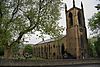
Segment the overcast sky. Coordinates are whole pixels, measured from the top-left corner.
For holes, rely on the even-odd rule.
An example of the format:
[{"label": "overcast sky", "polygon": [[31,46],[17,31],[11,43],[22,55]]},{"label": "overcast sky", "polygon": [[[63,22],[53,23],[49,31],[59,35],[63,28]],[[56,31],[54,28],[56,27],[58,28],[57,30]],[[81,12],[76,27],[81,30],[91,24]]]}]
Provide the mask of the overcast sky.
[{"label": "overcast sky", "polygon": [[[87,29],[87,33],[88,39],[90,37],[90,33],[87,26],[88,24],[88,19],[92,17],[93,14],[97,12],[96,8],[93,7],[96,6],[98,4],[100,4],[100,1],[98,0],[82,0],[84,1],[81,0],[75,0],[75,3],[76,7],[80,8],[81,6],[81,1],[83,2],[84,12],[85,17],[85,21]],[[42,41],[42,39],[37,37],[36,35],[31,35],[29,38],[29,35],[27,41],[30,41],[27,43],[31,44],[35,44],[41,41]],[[64,7],[61,11],[61,15],[62,19],[58,22],[61,22],[59,23],[60,25],[65,27],[66,28],[65,16]],[[73,6],[73,2],[72,1],[74,0],[63,0],[63,2],[67,4],[67,8],[69,9]],[[44,39],[48,39],[48,35],[47,37]],[[65,30],[64,33],[65,35]]]}]

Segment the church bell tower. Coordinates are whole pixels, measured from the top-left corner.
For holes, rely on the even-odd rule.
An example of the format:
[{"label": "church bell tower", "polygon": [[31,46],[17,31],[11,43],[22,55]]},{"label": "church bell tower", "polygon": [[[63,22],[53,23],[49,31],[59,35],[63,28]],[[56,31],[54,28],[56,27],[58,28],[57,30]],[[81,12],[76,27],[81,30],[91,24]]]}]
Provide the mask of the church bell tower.
[{"label": "church bell tower", "polygon": [[76,7],[75,5],[75,1],[73,0],[73,7],[68,10],[67,11],[67,7],[66,3],[65,6],[66,20],[66,28],[67,26],[66,31],[67,39],[66,37],[67,41],[66,39],[67,43],[67,52],[68,52],[72,55],[76,57],[78,59],[82,59],[83,57],[83,59],[87,57],[87,35],[85,23],[84,12],[83,5],[81,1],[81,8]]}]

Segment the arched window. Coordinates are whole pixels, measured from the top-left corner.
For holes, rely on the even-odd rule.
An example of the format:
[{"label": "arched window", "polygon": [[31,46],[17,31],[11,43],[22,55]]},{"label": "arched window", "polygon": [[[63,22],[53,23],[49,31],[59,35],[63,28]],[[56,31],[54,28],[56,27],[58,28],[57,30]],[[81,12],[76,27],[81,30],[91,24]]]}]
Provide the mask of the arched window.
[{"label": "arched window", "polygon": [[70,26],[73,26],[73,16],[71,12],[69,14],[69,20]]},{"label": "arched window", "polygon": [[55,51],[53,54],[53,57],[55,57]]},{"label": "arched window", "polygon": [[50,44],[48,48],[49,55],[50,57]]},{"label": "arched window", "polygon": [[63,56],[64,53],[64,44],[62,44],[61,47],[61,52]]},{"label": "arched window", "polygon": [[55,48],[55,44],[54,43],[53,48]]},{"label": "arched window", "polygon": [[38,47],[39,51],[39,58],[40,56],[41,51],[40,53],[40,47]]},{"label": "arched window", "polygon": [[41,58],[43,55],[43,47],[41,45]]},{"label": "arched window", "polygon": [[81,41],[81,48],[84,48],[83,36],[81,35],[80,39]]},{"label": "arched window", "polygon": [[82,26],[81,14],[79,10],[78,15],[78,21],[80,26]]},{"label": "arched window", "polygon": [[46,46],[44,46],[44,53],[46,53]]}]

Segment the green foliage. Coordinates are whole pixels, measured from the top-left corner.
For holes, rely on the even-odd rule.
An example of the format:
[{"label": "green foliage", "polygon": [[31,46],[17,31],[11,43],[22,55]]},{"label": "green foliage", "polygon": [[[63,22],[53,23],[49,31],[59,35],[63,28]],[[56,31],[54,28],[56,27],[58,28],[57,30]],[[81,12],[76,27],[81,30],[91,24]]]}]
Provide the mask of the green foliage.
[{"label": "green foliage", "polygon": [[37,31],[40,32],[41,36],[45,34],[49,35],[53,37],[59,36],[62,33],[63,29],[62,27],[58,26],[59,25],[58,21],[60,18],[60,10],[61,0],[0,0],[0,45],[5,45],[7,47],[12,47],[12,46],[17,44],[23,42],[24,38],[24,34],[29,34],[37,32]]},{"label": "green foliage", "polygon": [[2,46],[0,46],[0,56],[3,56],[4,54],[4,47]]},{"label": "green foliage", "polygon": [[[93,43],[94,47],[90,47],[92,46],[88,47],[95,50],[93,51],[97,51],[95,52],[99,58],[100,56],[100,11],[96,13],[92,16],[93,17],[89,19],[89,25],[88,25],[90,29],[93,33],[93,34],[96,40],[94,41],[90,41],[91,43],[92,45]],[[98,5],[94,7],[97,8],[98,11],[100,8],[100,4],[96,4]],[[96,35],[94,35],[94,34],[95,34]],[[93,38],[92,37],[92,39],[93,39]],[[99,0],[99,1],[100,1],[100,0]]]},{"label": "green foliage", "polygon": [[89,51],[89,55],[92,57],[99,57],[100,59],[100,37],[96,38],[98,37],[94,37],[88,40],[89,45],[88,43],[89,46],[88,51]]},{"label": "green foliage", "polygon": [[24,49],[24,52],[30,54],[32,54],[33,50],[32,51],[32,46],[30,45],[26,45]]},{"label": "green foliage", "polygon": [[33,32],[33,33],[37,31],[41,32],[41,35],[46,34],[47,34],[54,37],[59,36],[63,30],[63,28],[58,26],[58,21],[60,18],[60,10],[61,0],[0,0],[0,43],[3,45],[11,46],[15,44],[15,43],[19,43],[23,41],[25,39],[22,39],[24,34],[25,34],[29,33],[28,34]]},{"label": "green foliage", "polygon": [[26,59],[32,58],[33,50],[31,45],[26,45],[24,49],[24,53],[23,54]]},{"label": "green foliage", "polygon": [[98,2],[97,6],[94,7],[98,9],[96,10],[100,10],[100,3],[99,2],[100,0],[97,0]]},{"label": "green foliage", "polygon": [[89,19],[89,25],[90,29],[94,32],[92,33],[95,33],[100,35],[100,12],[96,13],[91,17],[93,18]]},{"label": "green foliage", "polygon": [[13,55],[14,55],[18,54],[20,49],[24,49],[20,46],[24,46],[23,45],[22,43],[15,45],[12,47]]},{"label": "green foliage", "polygon": [[100,37],[96,39],[98,40],[94,42],[96,51],[97,53],[97,55],[100,59]]},{"label": "green foliage", "polygon": [[[97,56],[100,57],[100,12],[98,12],[94,14],[90,20],[89,18],[89,27],[92,31],[95,38],[96,36],[96,38],[98,40],[94,41],[93,45],[94,43],[96,54],[97,52]],[[97,35],[94,35],[95,34]],[[93,48],[92,47],[92,49],[93,49]]]},{"label": "green foliage", "polygon": [[97,55],[94,42],[96,41],[96,38],[92,38],[88,39],[88,46],[89,56],[92,57],[96,57]]}]

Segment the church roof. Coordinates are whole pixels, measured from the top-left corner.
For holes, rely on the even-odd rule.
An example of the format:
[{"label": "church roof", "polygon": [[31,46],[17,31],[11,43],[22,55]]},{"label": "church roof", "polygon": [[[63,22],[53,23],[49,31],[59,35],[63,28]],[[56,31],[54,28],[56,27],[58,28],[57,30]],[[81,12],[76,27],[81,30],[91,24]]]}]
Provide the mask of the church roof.
[{"label": "church roof", "polygon": [[[40,42],[36,44],[41,44],[50,42],[58,40],[58,37],[57,39],[55,38],[51,38],[53,39],[48,39]],[[60,40],[61,39],[66,36],[65,35],[61,36]]]},{"label": "church roof", "polygon": [[45,43],[53,41],[55,41],[55,39],[49,39],[42,41],[37,44],[40,44]]}]

